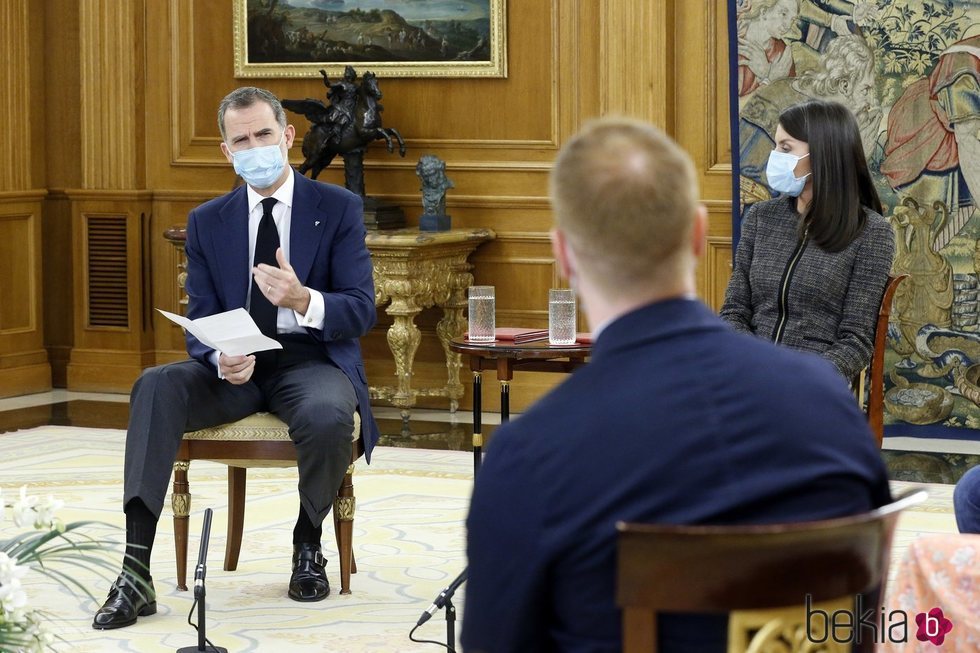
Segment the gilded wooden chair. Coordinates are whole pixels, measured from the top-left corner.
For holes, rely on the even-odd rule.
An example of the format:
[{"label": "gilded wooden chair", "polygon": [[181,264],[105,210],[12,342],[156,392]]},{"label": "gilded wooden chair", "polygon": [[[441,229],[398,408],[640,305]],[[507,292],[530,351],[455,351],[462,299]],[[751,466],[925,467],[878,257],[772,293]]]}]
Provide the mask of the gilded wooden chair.
[{"label": "gilded wooden chair", "polygon": [[[228,464],[229,509],[224,571],[236,570],[240,553],[244,521],[246,470],[250,467],[290,467],[296,465],[296,452],[285,423],[271,413],[256,413],[239,421],[184,434],[174,466],[172,502],[174,524],[178,590],[186,590],[188,534],[191,495],[189,490],[188,471],[192,460],[209,460]],[[355,411],[354,419],[352,460],[337,494],[332,510],[340,564],[341,594],[350,594],[350,575],[357,572],[352,545],[353,522],[355,507],[352,478],[354,463],[363,453],[360,415]]]},{"label": "gilded wooden chair", "polygon": [[[885,584],[893,534],[900,511],[925,500],[925,490],[915,490],[876,510],[855,516],[792,524],[736,526],[686,526],[619,523],[618,542],[617,601],[622,610],[623,649],[624,653],[649,653],[657,651],[657,614],[662,611],[693,613],[729,613],[728,653],[751,651],[850,651],[850,645],[835,650],[832,639],[815,650],[807,638],[806,598],[809,594],[814,609],[853,611],[856,594],[876,594]],[[877,606],[866,606],[878,614]]]},{"label": "gilded wooden chair", "polygon": [[[884,381],[884,359],[887,342],[887,333],[893,299],[898,286],[910,275],[902,274],[897,276],[890,276],[883,295],[876,325],[872,358],[868,368],[859,375],[854,384],[858,399],[865,409],[870,425],[880,449],[883,439]],[[865,405],[865,394],[867,394],[867,400]]]}]

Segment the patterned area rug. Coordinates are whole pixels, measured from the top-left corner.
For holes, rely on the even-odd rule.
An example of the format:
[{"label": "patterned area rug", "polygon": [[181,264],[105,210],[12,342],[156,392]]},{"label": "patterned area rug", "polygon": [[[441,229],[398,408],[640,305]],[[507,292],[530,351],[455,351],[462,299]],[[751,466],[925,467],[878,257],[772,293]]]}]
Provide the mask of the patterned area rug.
[{"label": "patterned area rug", "polygon": [[[416,651],[435,648],[409,641],[408,634],[422,612],[464,566],[464,520],[472,484],[472,457],[470,453],[379,447],[370,466],[359,462],[354,478],[357,511],[354,526],[354,550],[359,572],[351,578],[352,595],[331,594],[323,603],[299,604],[285,597],[290,568],[291,534],[297,508],[296,469],[258,469],[249,471],[245,531],[238,571],[222,570],[227,508],[226,467],[198,460],[191,466],[191,572],[195,562],[204,507],[214,509],[208,560],[207,591],[207,635],[214,644],[236,652],[259,651],[323,652]],[[47,426],[0,435],[0,482],[8,499],[24,483],[32,495],[53,495],[66,503],[59,515],[64,521],[99,520],[116,526],[108,538],[122,543],[124,536],[121,508],[124,432],[106,429]],[[142,653],[167,652],[197,644],[197,634],[187,622],[193,593],[176,591],[172,522],[167,502],[155,544],[152,563],[159,613],[139,620],[135,626],[115,631],[94,631],[89,625],[97,602],[75,595],[32,572],[25,578],[31,607],[44,609],[52,619],[50,627],[73,646],[58,649],[84,652],[131,651]],[[324,532],[323,543],[333,592],[339,592],[339,570],[331,525]],[[445,641],[445,622],[441,612],[415,634],[417,638]],[[111,580],[72,571],[101,602]],[[12,535],[9,517],[0,524],[0,539]],[[454,603],[463,606],[465,584]]]},{"label": "patterned area rug", "polygon": [[[210,541],[208,576],[208,636],[211,641],[234,652],[269,651],[353,653],[437,650],[434,646],[409,642],[407,634],[425,608],[464,566],[464,520],[471,490],[472,456],[466,452],[379,447],[370,466],[359,462],[354,483],[358,501],[353,544],[359,572],[352,577],[352,595],[332,595],[319,604],[298,604],[286,598],[292,525],[296,509],[296,470],[250,469],[244,539],[238,571],[222,571],[226,521],[226,467],[198,460],[189,472],[193,497],[190,550],[196,557],[202,510],[210,506],[215,512]],[[33,495],[53,495],[67,504],[59,514],[66,521],[89,519],[116,525],[109,538],[120,543],[123,539],[121,503],[123,431],[106,429],[47,426],[0,435],[0,483],[8,497],[25,483]],[[34,573],[28,574],[30,605],[47,611],[58,634],[73,645],[59,649],[84,652],[127,651],[143,653],[172,652],[178,648],[197,645],[196,632],[186,623],[193,595],[176,590],[172,524],[168,505],[160,525],[152,559],[160,612],[126,629],[96,632],[89,627],[96,602],[69,592]],[[920,536],[956,532],[952,512],[952,486],[894,481],[894,492],[910,487],[926,487],[930,500],[901,516],[892,559],[898,561],[912,540]],[[445,642],[445,621],[440,611],[415,637]],[[338,566],[331,531],[323,537],[332,586],[339,590]],[[101,602],[110,580],[76,572]],[[465,584],[455,599],[462,628]],[[0,524],[0,539],[10,535],[10,516]]]}]

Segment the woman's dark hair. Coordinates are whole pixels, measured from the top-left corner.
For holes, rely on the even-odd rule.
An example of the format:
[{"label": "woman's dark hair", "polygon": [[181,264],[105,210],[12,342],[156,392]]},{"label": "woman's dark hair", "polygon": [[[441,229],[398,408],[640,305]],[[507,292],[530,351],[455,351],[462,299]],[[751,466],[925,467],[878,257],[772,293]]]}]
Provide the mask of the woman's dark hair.
[{"label": "woman's dark hair", "polygon": [[809,145],[813,195],[805,217],[813,241],[826,251],[835,252],[843,250],[861,233],[865,223],[864,206],[882,214],[882,205],[873,184],[863,149],[860,131],[854,116],[846,107],[836,102],[812,100],[789,107],[780,114],[779,123],[790,136]]}]

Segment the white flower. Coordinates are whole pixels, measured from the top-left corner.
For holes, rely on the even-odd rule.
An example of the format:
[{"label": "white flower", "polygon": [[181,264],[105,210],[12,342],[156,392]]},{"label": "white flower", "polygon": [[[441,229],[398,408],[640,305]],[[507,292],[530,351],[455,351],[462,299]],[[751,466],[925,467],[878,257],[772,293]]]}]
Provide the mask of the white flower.
[{"label": "white flower", "polygon": [[[84,549],[79,553],[66,544],[95,541],[76,532],[85,522],[74,522],[66,526],[55,514],[65,503],[49,495],[43,502],[34,496],[28,496],[27,487],[22,486],[17,499],[9,504],[13,524],[17,527],[35,528],[43,532],[36,534],[23,534],[8,540],[0,539],[0,651],[14,650],[33,653],[45,653],[57,639],[44,628],[44,615],[30,608],[20,580],[33,568],[46,567],[48,562],[59,562],[83,568],[99,567],[102,563],[100,554],[89,555]],[[70,590],[75,581],[59,573],[55,578]],[[6,509],[8,505],[0,493],[0,522],[6,520]],[[9,549],[13,554],[6,553],[3,549]]]},{"label": "white flower", "polygon": [[29,569],[25,566],[19,566],[14,559],[10,558],[6,552],[0,551],[0,586],[5,586],[14,581],[19,581],[19,579],[26,575]]},{"label": "white flower", "polygon": [[54,517],[54,513],[64,506],[64,502],[48,494],[47,500],[36,509],[36,516],[34,522],[34,528],[52,530],[50,529],[63,530],[63,527],[59,528],[60,522]]},{"label": "white flower", "polygon": [[15,616],[19,614],[23,615],[23,609],[27,604],[27,597],[19,580],[15,579],[0,585],[0,610],[5,614],[14,615],[14,621],[23,621],[23,616],[18,620]]},{"label": "white flower", "polygon": [[34,524],[35,519],[35,511],[34,507],[37,503],[38,499],[34,496],[28,497],[26,485],[20,488],[20,497],[12,506],[13,520],[16,526],[21,527]]},{"label": "white flower", "polygon": [[22,622],[17,623],[19,631],[20,629],[28,639],[27,648],[18,648],[17,651],[36,653],[42,653],[50,649],[55,640],[54,636],[44,630],[40,617],[36,612],[27,612]]}]

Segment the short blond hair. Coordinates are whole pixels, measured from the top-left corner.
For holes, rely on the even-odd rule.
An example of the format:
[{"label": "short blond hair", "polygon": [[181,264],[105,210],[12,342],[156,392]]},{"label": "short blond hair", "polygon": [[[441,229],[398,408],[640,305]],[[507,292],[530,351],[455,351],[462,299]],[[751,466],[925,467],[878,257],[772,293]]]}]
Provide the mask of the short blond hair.
[{"label": "short blond hair", "polygon": [[689,259],[691,251],[688,247],[698,203],[698,190],[694,166],[689,156],[666,134],[652,125],[635,120],[616,118],[603,118],[589,123],[561,150],[551,174],[550,187],[557,227],[565,234],[581,268],[603,289],[612,292],[644,288],[652,283],[669,281]]}]

